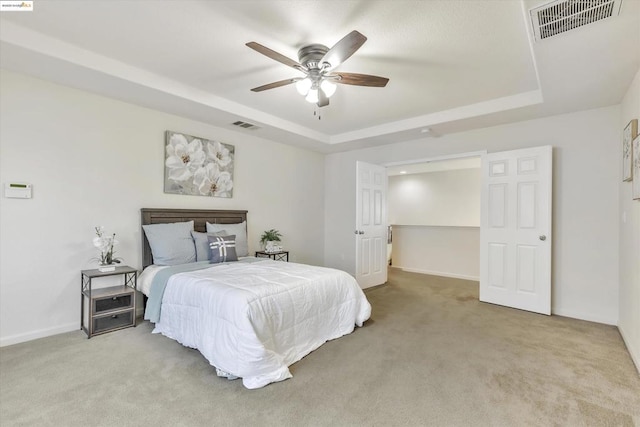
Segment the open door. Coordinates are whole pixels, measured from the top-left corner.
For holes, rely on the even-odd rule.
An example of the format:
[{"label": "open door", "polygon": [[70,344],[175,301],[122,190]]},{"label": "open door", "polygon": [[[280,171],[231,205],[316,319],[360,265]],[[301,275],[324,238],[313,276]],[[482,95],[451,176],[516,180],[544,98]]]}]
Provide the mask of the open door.
[{"label": "open door", "polygon": [[357,180],[356,187],[356,227],[355,231],[356,247],[356,279],[362,289],[382,284],[387,281],[387,214],[386,210],[387,175],[385,167],[366,163],[358,161],[356,167]]},{"label": "open door", "polygon": [[483,160],[482,185],[480,272],[480,301],[492,303],[549,315],[551,311],[551,260],[552,150],[551,146],[540,147],[487,154]]}]

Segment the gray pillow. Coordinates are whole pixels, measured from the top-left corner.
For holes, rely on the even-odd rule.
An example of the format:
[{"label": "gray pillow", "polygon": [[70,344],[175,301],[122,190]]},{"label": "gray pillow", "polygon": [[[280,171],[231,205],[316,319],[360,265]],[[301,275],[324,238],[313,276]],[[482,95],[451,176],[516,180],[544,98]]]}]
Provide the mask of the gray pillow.
[{"label": "gray pillow", "polygon": [[246,221],[243,222],[238,224],[218,224],[206,223],[207,232],[215,232],[226,231],[230,235],[236,235],[236,252],[238,257],[249,256],[247,234]]},{"label": "gray pillow", "polygon": [[236,240],[234,235],[230,235],[226,236],[208,236],[211,256],[211,263],[218,263],[234,261],[238,260],[236,252]]},{"label": "gray pillow", "polygon": [[151,224],[142,226],[151,248],[154,264],[159,265],[174,265],[196,262],[196,254],[194,242],[190,232],[193,230],[193,221],[184,222],[161,224]]},{"label": "gray pillow", "polygon": [[223,236],[229,234],[224,230],[214,233],[204,233],[195,231],[191,231],[191,235],[193,239],[195,245],[196,255],[196,261],[203,261],[210,260],[210,249],[209,245],[208,236]]}]

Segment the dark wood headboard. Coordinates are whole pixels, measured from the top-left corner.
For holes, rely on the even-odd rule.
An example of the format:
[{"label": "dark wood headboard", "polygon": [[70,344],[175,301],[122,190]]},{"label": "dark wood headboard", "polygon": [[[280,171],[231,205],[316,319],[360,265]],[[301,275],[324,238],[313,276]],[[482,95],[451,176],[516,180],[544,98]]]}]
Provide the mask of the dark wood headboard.
[{"label": "dark wood headboard", "polygon": [[[231,224],[241,223],[247,220],[247,210],[203,210],[179,209],[143,208],[141,211],[141,225],[166,223],[194,221],[194,227],[195,231],[206,232],[206,223]],[[152,252],[144,231],[142,231],[142,256],[143,268],[153,263]]]}]

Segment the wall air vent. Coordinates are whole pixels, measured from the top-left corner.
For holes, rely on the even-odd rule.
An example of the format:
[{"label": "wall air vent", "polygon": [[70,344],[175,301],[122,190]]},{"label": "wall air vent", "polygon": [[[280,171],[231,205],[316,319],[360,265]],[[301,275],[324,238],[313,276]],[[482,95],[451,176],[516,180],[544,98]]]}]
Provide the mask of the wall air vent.
[{"label": "wall air vent", "polygon": [[619,15],[622,0],[559,0],[530,10],[532,25],[536,40],[542,40],[571,30],[592,23]]},{"label": "wall air vent", "polygon": [[231,124],[247,129],[255,130],[260,128],[258,126],[253,124],[241,121],[237,121]]}]

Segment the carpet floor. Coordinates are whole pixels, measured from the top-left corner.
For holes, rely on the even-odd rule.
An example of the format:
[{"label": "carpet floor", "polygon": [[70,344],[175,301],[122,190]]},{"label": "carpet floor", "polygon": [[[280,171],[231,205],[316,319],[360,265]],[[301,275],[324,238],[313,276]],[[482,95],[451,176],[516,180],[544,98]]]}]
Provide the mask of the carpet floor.
[{"label": "carpet floor", "polygon": [[88,339],[81,330],[0,348],[0,426],[463,426],[640,426],[640,378],[616,327],[555,316],[545,316],[478,302],[478,282],[416,274],[391,269],[388,284],[366,291],[373,308],[372,319],[349,335],[327,343],[291,367],[292,379],[256,390],[246,390],[240,381],[221,379],[199,352],[160,335],[151,334],[152,325],[145,321],[135,327]]}]

